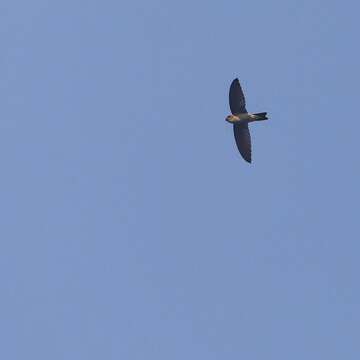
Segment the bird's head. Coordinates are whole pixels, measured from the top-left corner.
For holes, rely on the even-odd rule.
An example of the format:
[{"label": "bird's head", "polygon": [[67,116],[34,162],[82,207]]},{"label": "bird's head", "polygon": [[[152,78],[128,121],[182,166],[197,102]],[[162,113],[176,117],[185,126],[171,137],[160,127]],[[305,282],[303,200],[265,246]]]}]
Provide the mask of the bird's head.
[{"label": "bird's head", "polygon": [[228,115],[225,120],[230,123],[234,123],[232,122],[236,121],[236,117],[233,115]]}]

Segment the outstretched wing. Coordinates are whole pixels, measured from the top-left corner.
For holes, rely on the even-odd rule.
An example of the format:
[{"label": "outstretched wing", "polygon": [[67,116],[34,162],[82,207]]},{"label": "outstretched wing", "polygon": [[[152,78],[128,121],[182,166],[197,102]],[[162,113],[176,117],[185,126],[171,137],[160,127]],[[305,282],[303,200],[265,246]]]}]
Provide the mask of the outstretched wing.
[{"label": "outstretched wing", "polygon": [[238,79],[236,77],[231,84],[229,94],[229,99],[230,107],[232,114],[247,113],[245,99],[243,92]]},{"label": "outstretched wing", "polygon": [[235,139],[237,147],[241,155],[247,162],[251,163],[251,139],[249,129],[247,124],[234,124],[233,126]]}]

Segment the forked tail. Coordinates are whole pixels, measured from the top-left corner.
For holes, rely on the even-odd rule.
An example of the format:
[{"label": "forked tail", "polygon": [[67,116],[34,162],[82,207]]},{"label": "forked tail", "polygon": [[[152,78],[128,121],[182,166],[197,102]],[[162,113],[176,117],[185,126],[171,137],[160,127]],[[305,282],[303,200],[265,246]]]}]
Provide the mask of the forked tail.
[{"label": "forked tail", "polygon": [[267,112],[262,112],[260,113],[254,113],[254,114],[257,118],[257,120],[266,120],[268,119],[267,114]]}]

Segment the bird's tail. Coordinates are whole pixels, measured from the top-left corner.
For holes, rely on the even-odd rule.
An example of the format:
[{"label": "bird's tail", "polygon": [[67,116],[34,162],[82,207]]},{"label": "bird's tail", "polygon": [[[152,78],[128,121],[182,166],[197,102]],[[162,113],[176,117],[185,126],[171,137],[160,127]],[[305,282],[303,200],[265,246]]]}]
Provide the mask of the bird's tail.
[{"label": "bird's tail", "polygon": [[254,113],[254,116],[255,114],[257,120],[266,120],[268,119],[267,114],[267,112],[262,112],[260,113]]}]

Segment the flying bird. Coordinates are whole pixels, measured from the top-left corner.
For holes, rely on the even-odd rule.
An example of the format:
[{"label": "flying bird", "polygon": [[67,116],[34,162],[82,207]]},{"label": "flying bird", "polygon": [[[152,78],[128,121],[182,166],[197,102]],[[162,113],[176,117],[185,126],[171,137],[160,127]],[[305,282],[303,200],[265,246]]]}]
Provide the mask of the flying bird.
[{"label": "flying bird", "polygon": [[231,112],[233,114],[226,116],[226,121],[233,124],[234,135],[237,147],[241,155],[247,162],[251,163],[251,139],[248,124],[249,122],[267,120],[267,112],[257,113],[247,113],[245,99],[239,80],[236,77],[231,84],[229,94],[229,100]]}]

